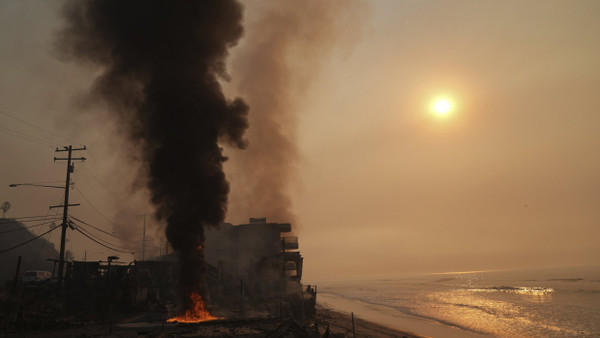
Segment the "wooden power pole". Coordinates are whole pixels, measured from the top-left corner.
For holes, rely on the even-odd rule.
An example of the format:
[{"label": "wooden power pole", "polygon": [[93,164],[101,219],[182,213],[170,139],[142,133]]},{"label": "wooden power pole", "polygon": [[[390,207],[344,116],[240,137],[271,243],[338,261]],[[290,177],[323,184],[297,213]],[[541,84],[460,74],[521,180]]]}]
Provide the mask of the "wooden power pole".
[{"label": "wooden power pole", "polygon": [[146,234],[146,214],[144,214],[143,232],[142,247],[142,261],[146,260],[145,259],[145,252]]},{"label": "wooden power pole", "polygon": [[57,285],[58,294],[60,295],[63,280],[64,268],[65,241],[66,237],[66,231],[68,224],[68,219],[67,221],[69,202],[70,180],[70,175],[74,170],[73,160],[85,161],[84,157],[72,159],[72,151],[86,150],[86,147],[80,148],[73,148],[70,144],[67,148],[65,145],[64,149],[60,149],[56,148],[56,152],[68,152],[68,158],[60,158],[54,157],[54,161],[67,160],[67,166],[65,188],[65,197],[63,205],[55,206],[50,208],[59,207],[63,207],[63,216],[60,251],[59,262],[59,267]]}]

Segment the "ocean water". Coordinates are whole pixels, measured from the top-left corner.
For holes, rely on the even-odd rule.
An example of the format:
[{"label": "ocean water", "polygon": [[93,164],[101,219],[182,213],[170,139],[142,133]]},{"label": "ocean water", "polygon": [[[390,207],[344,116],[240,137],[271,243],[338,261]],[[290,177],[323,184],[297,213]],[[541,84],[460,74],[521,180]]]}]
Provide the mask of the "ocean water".
[{"label": "ocean water", "polygon": [[345,312],[354,312],[357,317],[428,336],[441,337],[468,337],[487,336],[510,337],[600,337],[600,266],[587,266],[506,271],[464,272],[422,275],[333,280],[323,280],[318,283],[318,301],[321,305]]}]

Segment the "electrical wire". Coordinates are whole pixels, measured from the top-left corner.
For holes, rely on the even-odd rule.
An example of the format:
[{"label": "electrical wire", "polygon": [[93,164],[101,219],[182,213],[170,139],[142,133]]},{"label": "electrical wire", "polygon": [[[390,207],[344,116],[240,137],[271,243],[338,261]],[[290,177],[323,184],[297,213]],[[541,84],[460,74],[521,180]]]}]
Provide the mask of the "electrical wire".
[{"label": "electrical wire", "polygon": [[[88,150],[89,159],[100,169],[102,169],[102,167],[98,161],[96,161],[95,156],[96,158],[95,153],[92,152],[92,150]],[[101,182],[104,186],[109,186],[103,183],[102,183],[100,179],[101,175],[99,175],[96,171],[92,169],[92,166],[84,166],[89,169],[92,174],[97,176],[97,180]],[[107,180],[113,188],[119,187],[120,185],[114,182],[110,177],[106,177]],[[123,194],[118,194],[121,195]]]},{"label": "electrical wire", "polygon": [[87,230],[86,229],[85,227],[81,226],[77,227],[77,229],[79,229],[86,233],[86,234],[99,241],[102,242],[107,245],[118,248],[119,249],[125,250],[125,248],[121,247],[122,246],[110,242],[98,236],[93,234]]},{"label": "electrical wire", "polygon": [[80,175],[75,175],[78,179],[83,179],[85,183],[89,184],[96,194],[105,202],[111,203],[117,200],[126,200],[129,198],[113,186],[111,187],[111,181],[105,181],[100,178],[98,174],[91,170],[91,166],[82,165],[78,173]]},{"label": "electrical wire", "polygon": [[60,145],[57,143],[55,143],[42,138],[15,130],[2,126],[4,127],[0,127],[0,129],[2,129],[8,132],[28,138],[42,142],[53,147]]},{"label": "electrical wire", "polygon": [[26,221],[21,221],[23,222],[18,221],[14,222],[2,222],[1,221],[0,226],[7,225],[24,224],[30,222],[34,222],[49,221],[56,220],[52,218],[45,218],[43,219],[34,219]]},{"label": "electrical wire", "polygon": [[44,218],[48,217],[48,214],[44,215],[36,216],[32,216],[16,217],[10,219],[16,220],[20,220],[32,218]]},{"label": "electrical wire", "polygon": [[[52,232],[48,234],[48,236],[45,241],[41,241],[41,243],[38,250],[37,250],[35,254],[30,256],[31,250],[33,250],[33,245],[29,246],[27,252],[24,256],[24,260],[28,258],[29,258],[29,262],[28,265],[30,265],[38,259],[42,253],[42,252],[46,245],[48,245],[52,236],[53,232]],[[58,204],[64,204],[65,197],[64,193],[63,196],[59,199]],[[54,214],[54,218],[57,219],[59,218],[59,209],[56,209],[55,213]],[[50,214],[52,209],[48,209],[46,215],[47,216],[51,215]]]},{"label": "electrical wire", "polygon": [[[110,188],[109,190],[107,184],[103,182],[96,177],[91,172],[88,172],[89,167],[88,169],[79,171],[79,175],[74,173],[75,181],[75,185],[78,185],[79,181],[82,180],[86,183],[90,185],[90,188],[94,191],[95,195],[101,199],[105,204],[109,204],[114,203],[115,200],[123,200],[127,198],[124,195],[115,193]],[[86,168],[83,166],[79,168]]]},{"label": "electrical wire", "polygon": [[14,229],[2,231],[0,231],[0,234],[13,232],[25,230],[37,227],[48,224],[51,224],[55,222],[55,220],[51,220],[53,221],[45,222],[41,223],[25,227]]},{"label": "electrical wire", "polygon": [[0,113],[12,118],[20,122],[37,129],[41,131],[49,134],[53,136],[68,142],[82,145],[81,143],[64,137],[47,130],[33,124],[17,117],[8,113],[0,108]]},{"label": "electrical wire", "polygon": [[5,225],[13,224],[17,224],[31,222],[35,222],[53,220],[57,220],[57,218],[41,218],[37,219],[21,220],[13,221],[9,221],[3,222],[5,221],[0,221],[0,226]]},{"label": "electrical wire", "polygon": [[86,200],[95,211],[106,220],[113,225],[119,227],[117,224],[108,218],[95,207],[93,203],[90,202],[88,198],[84,195],[78,187],[79,186],[75,185],[76,190],[80,193],[82,197]]},{"label": "electrical wire", "polygon": [[112,233],[110,233],[97,227],[79,219],[73,216],[70,216],[70,218],[74,219],[78,222],[80,222],[97,230],[113,237],[117,238],[118,239],[122,239]]},{"label": "electrical wire", "polygon": [[55,145],[45,141],[37,141],[41,139],[30,136],[14,131],[12,131],[6,128],[0,127],[0,132],[1,132],[5,134],[19,138],[42,145],[47,146],[51,148],[55,148]]},{"label": "electrical wire", "polygon": [[124,253],[132,254],[134,253],[130,251],[126,251],[113,248],[101,243],[98,241],[89,236],[78,228],[75,229],[75,230],[94,242],[104,247],[113,251]]},{"label": "electrical wire", "polygon": [[4,253],[19,247],[24,245],[34,240],[38,239],[43,236],[61,227],[59,226],[57,226],[53,228],[29,240],[17,245],[7,249],[0,251],[0,254]]}]

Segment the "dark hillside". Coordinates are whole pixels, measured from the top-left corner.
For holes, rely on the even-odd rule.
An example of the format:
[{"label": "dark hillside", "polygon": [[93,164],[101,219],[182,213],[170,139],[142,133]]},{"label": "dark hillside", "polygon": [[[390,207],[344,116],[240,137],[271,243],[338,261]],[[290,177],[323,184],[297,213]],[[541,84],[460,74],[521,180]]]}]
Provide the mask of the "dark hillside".
[{"label": "dark hillside", "polygon": [[[55,248],[53,243],[47,241],[48,238],[57,238],[61,235],[58,229],[50,233],[15,249],[0,254],[0,283],[13,278],[17,264],[18,256],[22,256],[21,267],[21,273],[28,270],[44,270],[52,272],[53,262],[46,261],[48,258],[57,259],[59,254]],[[0,251],[4,250],[37,237],[27,228],[47,221],[32,222],[26,225],[13,219],[0,219]],[[31,229],[38,233],[42,233],[50,229],[53,224],[44,224]],[[55,223],[59,224],[60,220]]]}]

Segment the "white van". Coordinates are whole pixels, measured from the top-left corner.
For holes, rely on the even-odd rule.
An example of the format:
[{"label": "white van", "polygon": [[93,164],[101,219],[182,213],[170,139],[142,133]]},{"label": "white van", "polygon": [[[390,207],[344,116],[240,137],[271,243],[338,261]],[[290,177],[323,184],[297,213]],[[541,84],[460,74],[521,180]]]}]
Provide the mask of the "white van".
[{"label": "white van", "polygon": [[26,271],[22,276],[22,281],[26,283],[31,282],[36,282],[51,278],[52,274],[48,271]]}]

